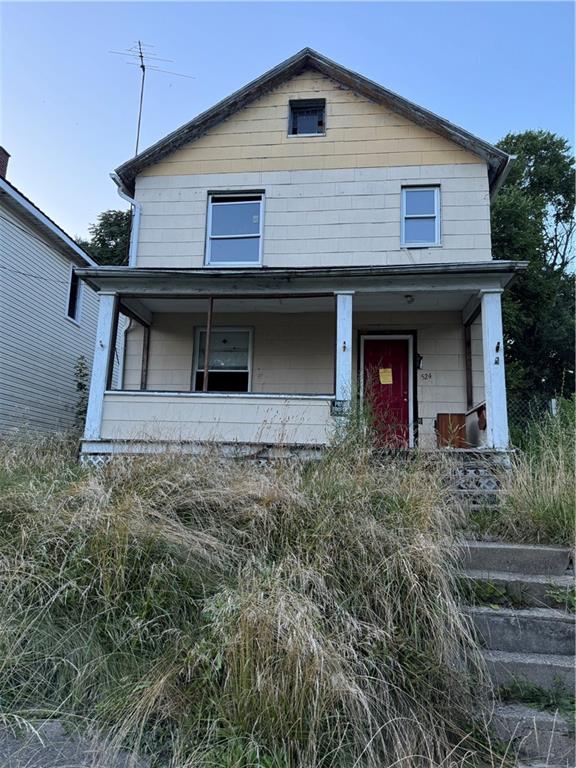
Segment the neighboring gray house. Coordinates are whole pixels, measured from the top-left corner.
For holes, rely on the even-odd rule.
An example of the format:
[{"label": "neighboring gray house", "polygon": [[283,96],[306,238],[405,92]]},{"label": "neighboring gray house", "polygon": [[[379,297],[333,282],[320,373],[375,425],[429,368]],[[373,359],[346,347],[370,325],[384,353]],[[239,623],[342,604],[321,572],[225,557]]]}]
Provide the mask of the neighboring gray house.
[{"label": "neighboring gray house", "polygon": [[5,178],[9,154],[0,146],[0,328],[0,435],[22,427],[41,432],[67,429],[73,426],[78,395],[76,391],[74,369],[79,356],[84,355],[90,365],[93,356],[98,308],[98,297],[88,286],[79,281],[74,272],[75,267],[95,267],[96,263],[60,228]]}]

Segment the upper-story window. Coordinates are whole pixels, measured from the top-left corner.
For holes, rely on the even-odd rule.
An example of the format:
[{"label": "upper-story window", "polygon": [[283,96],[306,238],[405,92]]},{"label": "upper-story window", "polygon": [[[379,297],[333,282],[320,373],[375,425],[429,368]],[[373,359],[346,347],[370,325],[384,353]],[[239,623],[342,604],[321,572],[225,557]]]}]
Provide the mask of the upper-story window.
[{"label": "upper-story window", "polygon": [[289,130],[289,135],[301,135],[305,136],[316,135],[323,135],[325,132],[325,99],[316,99],[314,100],[290,100]]},{"label": "upper-story window", "polygon": [[422,187],[403,187],[402,192],[402,220],[401,245],[409,247],[423,247],[440,245],[440,189],[436,186]]},{"label": "upper-story window", "polygon": [[81,284],[77,275],[72,268],[70,274],[70,280],[68,294],[67,311],[66,313],[68,318],[78,323],[80,319],[81,289]]},{"label": "upper-story window", "polygon": [[263,194],[246,194],[244,195],[211,195],[209,201],[206,262],[207,265],[230,266],[260,265],[261,261]]}]

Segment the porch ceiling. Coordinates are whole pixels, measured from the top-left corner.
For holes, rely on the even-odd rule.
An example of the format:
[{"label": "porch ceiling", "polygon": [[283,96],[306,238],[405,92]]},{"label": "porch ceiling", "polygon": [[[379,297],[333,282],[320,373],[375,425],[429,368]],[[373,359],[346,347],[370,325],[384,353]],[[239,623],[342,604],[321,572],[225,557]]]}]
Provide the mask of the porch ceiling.
[{"label": "porch ceiling", "polygon": [[[435,292],[408,294],[396,293],[374,294],[356,294],[354,300],[354,312],[461,311],[474,294],[467,292]],[[335,301],[333,296],[314,296],[316,297],[274,298],[259,297],[247,299],[221,298],[214,302],[214,312],[218,314],[263,313],[335,313]],[[154,298],[142,296],[138,302],[153,314],[172,313],[202,314],[208,311],[208,299],[158,297]],[[125,299],[125,303],[130,307],[130,299]]]}]

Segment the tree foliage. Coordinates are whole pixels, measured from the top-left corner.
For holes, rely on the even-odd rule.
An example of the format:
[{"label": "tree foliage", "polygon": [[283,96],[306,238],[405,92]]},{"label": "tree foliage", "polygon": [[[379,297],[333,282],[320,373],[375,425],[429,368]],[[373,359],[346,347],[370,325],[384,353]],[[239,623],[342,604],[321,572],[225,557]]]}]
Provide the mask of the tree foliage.
[{"label": "tree foliage", "polygon": [[574,161],[568,141],[550,132],[539,130],[507,135],[497,144],[501,149],[517,157],[506,182],[492,206],[492,234],[494,258],[528,261],[528,270],[516,279],[504,298],[504,318],[508,364],[508,385],[511,399],[530,400],[533,396],[547,398],[574,390],[574,287],[573,283],[575,176]]},{"label": "tree foliage", "polygon": [[109,210],[100,214],[96,223],[89,226],[90,240],[77,239],[77,243],[99,264],[104,266],[115,265],[127,265],[130,237],[131,211]]}]

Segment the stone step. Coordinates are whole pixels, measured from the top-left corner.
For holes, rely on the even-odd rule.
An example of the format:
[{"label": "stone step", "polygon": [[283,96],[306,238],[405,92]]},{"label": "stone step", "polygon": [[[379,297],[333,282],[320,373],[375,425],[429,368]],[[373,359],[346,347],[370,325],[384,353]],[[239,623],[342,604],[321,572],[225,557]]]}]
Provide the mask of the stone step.
[{"label": "stone step", "polygon": [[567,596],[574,588],[574,578],[570,576],[525,574],[480,570],[468,570],[463,573],[463,578],[481,584],[476,590],[476,599],[471,602],[493,604],[509,604],[520,607],[542,607],[565,608],[567,603]]},{"label": "stone step", "polygon": [[474,570],[541,575],[545,576],[554,575],[560,576],[569,574],[574,572],[574,562],[573,551],[567,547],[558,547],[534,545],[512,544],[500,542],[474,541],[467,541],[465,547],[463,555],[463,566],[465,570]]},{"label": "stone step", "polygon": [[497,687],[510,685],[514,683],[529,683],[546,690],[562,689],[573,693],[576,681],[574,662],[574,657],[562,655],[527,653],[512,652],[497,650],[484,650],[484,656],[488,671],[493,683]]},{"label": "stone step", "polygon": [[[574,765],[576,758],[574,735],[573,730],[567,720],[557,713],[541,711],[521,704],[507,704],[498,706],[495,710],[491,724],[492,731],[499,740],[510,745],[510,752],[521,759],[538,760],[544,765],[552,768],[552,764],[564,767]],[[531,768],[536,768],[537,763],[533,763]]]},{"label": "stone step", "polygon": [[515,652],[563,655],[569,656],[574,654],[576,638],[575,616],[564,611],[548,608],[513,609],[507,608],[493,608],[485,606],[473,606],[466,609],[473,622],[480,642],[488,649]]}]

